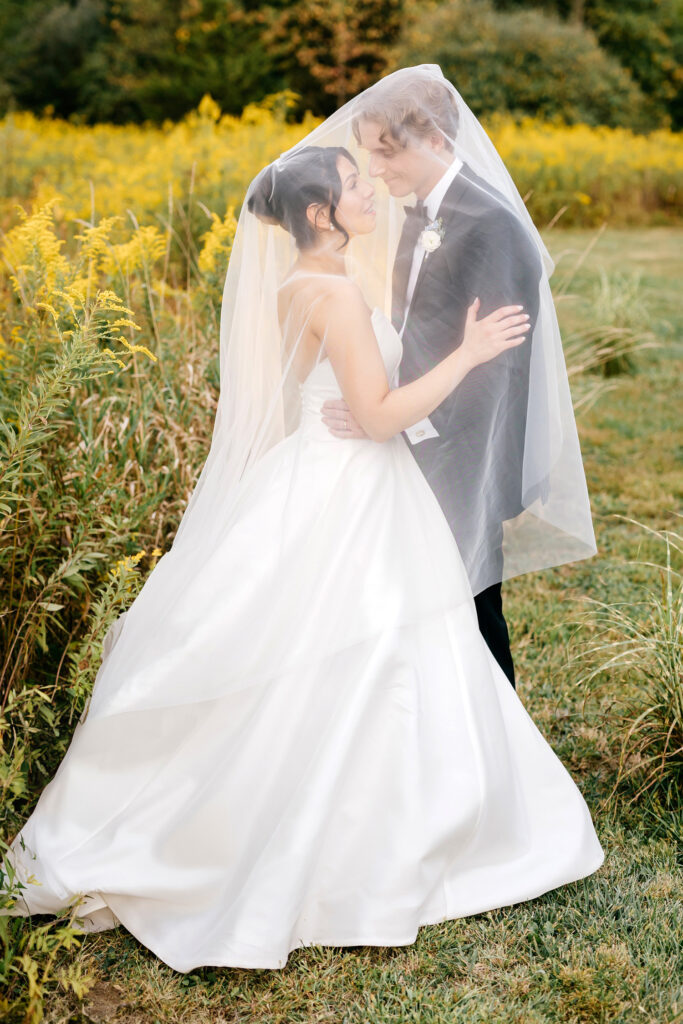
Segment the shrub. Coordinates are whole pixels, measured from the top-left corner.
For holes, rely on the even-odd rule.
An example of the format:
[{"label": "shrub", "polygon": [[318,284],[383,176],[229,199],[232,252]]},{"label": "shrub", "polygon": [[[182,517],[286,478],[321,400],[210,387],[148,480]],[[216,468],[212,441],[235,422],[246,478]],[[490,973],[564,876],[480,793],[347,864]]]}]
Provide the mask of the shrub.
[{"label": "shrub", "polygon": [[516,117],[527,115],[542,119],[559,119],[568,124],[582,122],[591,125],[627,126],[641,130],[653,128],[653,110],[629,73],[615,60],[601,50],[592,32],[536,10],[498,12],[485,0],[451,0],[447,3],[419,4],[411,9],[411,23],[392,53],[391,66],[396,67],[424,63],[437,63],[478,116],[507,111]]},{"label": "shrub", "polygon": [[[663,116],[670,118],[673,128],[680,129],[683,125],[682,61],[683,57],[683,10],[680,0],[629,0],[628,5],[621,0],[535,0],[534,6],[541,7],[567,20],[578,21],[594,31],[601,47],[630,71],[636,81]],[[529,0],[493,0],[497,9],[518,9],[530,6]]]}]

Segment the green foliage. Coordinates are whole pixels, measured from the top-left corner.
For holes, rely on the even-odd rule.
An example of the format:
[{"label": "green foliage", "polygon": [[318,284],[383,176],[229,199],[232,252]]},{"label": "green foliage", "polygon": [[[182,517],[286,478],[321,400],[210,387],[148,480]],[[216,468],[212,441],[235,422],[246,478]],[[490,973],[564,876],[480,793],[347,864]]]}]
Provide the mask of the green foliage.
[{"label": "green foliage", "polygon": [[[62,254],[47,207],[31,215],[5,236],[2,252],[13,288],[3,296],[8,346],[0,348],[0,716],[0,775],[4,816],[24,810],[34,782],[53,770],[66,747],[74,713],[80,712],[91,686],[104,632],[131,599],[131,566],[120,580],[127,558],[145,558],[144,570],[153,567],[172,523],[192,486],[214,406],[212,387],[207,378],[213,350],[205,344],[198,358],[191,324],[200,316],[210,337],[217,328],[212,298],[200,289],[176,298],[170,282],[155,276],[165,254],[165,239],[149,227],[135,229],[129,242],[114,244],[115,217],[88,228],[74,241],[76,250],[69,260]],[[113,287],[130,301],[159,355],[127,339],[137,324]],[[150,358],[159,366],[152,378],[144,372]],[[154,464],[153,480],[145,473]]]},{"label": "green foliage", "polygon": [[6,104],[11,97],[17,104],[36,110],[49,107],[61,116],[67,116],[82,107],[85,69],[91,53],[105,35],[104,0],[78,0],[75,4],[50,0],[31,0],[28,4],[18,0],[8,0],[0,8],[0,101]]},{"label": "green foliage", "polygon": [[683,841],[683,573],[683,537],[672,530],[646,530],[658,543],[658,556],[630,563],[637,570],[646,570],[646,581],[639,584],[640,598],[637,602],[592,601],[596,610],[590,617],[592,635],[581,651],[579,659],[588,669],[580,683],[608,697],[609,714],[614,720],[615,732],[622,737],[618,770],[613,792],[626,782],[635,782],[633,800],[647,795],[651,798],[650,809],[656,806],[672,828],[677,823],[679,841]]},{"label": "green foliage", "polygon": [[631,0],[626,4],[621,0],[494,0],[496,7],[501,10],[540,7],[561,17],[592,29],[604,50],[617,58],[624,67],[630,70],[635,80],[654,103],[660,116],[665,115],[676,130],[683,126],[683,3],[679,0]]},{"label": "green foliage", "polygon": [[569,124],[580,122],[592,125],[628,126],[642,131],[653,127],[653,108],[629,73],[601,50],[592,33],[577,25],[565,24],[555,17],[535,10],[499,12],[486,0],[454,0],[448,3],[418,4],[412,10],[412,22],[393,52],[392,67],[428,62],[438,63],[478,116],[508,111],[515,116],[532,116],[548,120],[559,119]]},{"label": "green foliage", "polygon": [[247,0],[107,0],[78,0],[73,4],[51,0],[29,0],[28,5],[12,0],[0,20],[0,33],[4,28],[6,42],[0,41],[0,110],[13,98],[17,105],[40,112],[47,106],[62,117],[76,112],[87,120],[115,122],[178,119],[210,92],[223,111],[237,114],[249,103],[289,87],[303,95],[302,108],[328,114],[340,103],[378,78],[386,66],[387,49],[396,39],[401,28],[403,0],[299,0],[294,5],[280,0],[264,3]]},{"label": "green foliage", "polygon": [[0,114],[13,105],[39,112],[48,109],[60,116],[114,122],[179,119],[209,92],[225,112],[237,114],[249,103],[287,88],[303,97],[299,109],[325,115],[382,75],[390,63],[440,62],[478,112],[505,110],[597,123],[650,127],[683,124],[683,0],[632,0],[625,8],[621,0],[491,0],[462,0],[269,0],[5,0],[0,7]]},{"label": "green foliage", "polygon": [[[76,958],[83,936],[79,912],[84,900],[79,896],[64,912],[46,923],[27,928],[23,917],[0,916],[0,1013],[3,1021],[19,1024],[39,1024],[44,1020],[49,994],[57,985],[81,1000],[94,985],[94,977]],[[0,908],[11,909],[22,897],[22,892],[30,885],[35,884],[35,879],[29,875],[27,882],[20,881],[10,861],[5,859],[6,843],[0,839]],[[68,958],[65,963],[62,959],[65,954]]]},{"label": "green foliage", "polygon": [[176,119],[198,104],[204,94],[210,93],[225,112],[239,113],[248,102],[257,101],[284,86],[261,39],[262,15],[260,11],[250,11],[238,0],[145,0],[145,4],[132,0],[119,0],[112,4],[106,39],[84,68],[86,90],[102,75],[106,87],[101,91],[94,89],[84,111],[90,120],[134,121]]},{"label": "green foliage", "polygon": [[651,99],[657,111],[665,112],[673,128],[679,130],[683,127],[683,3],[679,0],[631,0],[626,8],[619,0],[589,0],[586,5],[585,22],[595,33],[598,40],[605,50],[613,55],[629,70],[642,89]]},{"label": "green foliage", "polygon": [[[49,993],[56,985],[82,999],[93,986],[94,978],[75,958],[83,937],[76,923],[79,908],[76,904],[68,914],[28,930],[21,918],[0,917],[0,984],[6,996],[0,995],[0,1012],[4,1021],[20,1024],[40,1024],[44,1019]],[[58,963],[62,954],[70,954],[70,960],[65,964]]]},{"label": "green foliage", "polygon": [[603,350],[600,356],[600,363],[603,374],[608,378],[623,373],[632,373],[636,371],[635,352],[645,347],[651,347],[653,336],[650,328],[651,320],[647,304],[643,297],[642,274],[630,275],[626,274],[610,275],[601,267],[599,282],[594,289],[593,304],[596,321],[607,331],[598,338],[598,348]]},{"label": "green foliage", "polygon": [[260,38],[264,14],[236,0],[144,0],[78,0],[74,5],[46,0],[30,0],[29,4],[16,4],[0,16],[9,37],[0,46],[0,60],[5,69],[0,75],[0,103],[7,104],[11,96],[18,105],[38,112],[48,107],[62,117],[77,113],[88,121],[132,121],[176,119],[198,104],[204,94],[211,93],[225,111],[239,113],[248,102],[257,101],[283,85]]},{"label": "green foliage", "polygon": [[[609,379],[623,373],[634,374],[637,369],[637,353],[660,346],[652,329],[652,316],[647,299],[642,273],[609,272],[601,266],[584,307],[590,311],[589,324],[569,330],[565,329],[563,336],[563,347],[568,374],[572,388],[574,408],[584,410],[611,388]],[[581,299],[568,291],[579,267],[575,267],[560,279],[556,275],[553,290],[556,302]],[[587,250],[597,242],[604,229],[604,224]]]},{"label": "green foliage", "polygon": [[[141,589],[143,580],[137,569],[138,562],[146,553],[142,550],[135,555],[120,559],[115,568],[111,570],[96,594],[89,615],[83,638],[67,652],[70,664],[68,693],[70,698],[71,711],[69,718],[69,726],[75,713],[84,721],[87,716],[89,702],[96,676],[100,666],[103,653],[109,641],[104,642],[110,628],[114,637],[121,628],[126,611]],[[160,552],[156,548],[152,563]]]}]

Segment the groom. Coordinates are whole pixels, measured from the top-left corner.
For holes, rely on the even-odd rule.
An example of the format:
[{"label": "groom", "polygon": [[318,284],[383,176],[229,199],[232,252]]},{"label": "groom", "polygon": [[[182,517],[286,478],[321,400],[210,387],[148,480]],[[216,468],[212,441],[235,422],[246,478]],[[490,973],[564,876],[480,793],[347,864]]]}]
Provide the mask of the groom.
[{"label": "groom", "polygon": [[[370,154],[369,175],[383,179],[393,197],[417,196],[416,206],[408,207],[392,273],[392,320],[402,337],[403,351],[398,384],[403,385],[424,374],[461,342],[468,306],[479,296],[481,318],[503,305],[522,304],[532,327],[524,343],[472,371],[459,387],[427,419],[405,431],[412,452],[447,517],[472,582],[480,632],[514,688],[515,678],[508,631],[502,608],[503,524],[520,514],[531,339],[538,312],[541,260],[534,244],[501,195],[456,156],[450,141],[457,136],[459,116],[452,93],[436,82],[415,90],[409,94],[375,91],[354,121],[355,138]],[[333,435],[343,438],[365,436],[342,400],[323,404],[323,419]]]}]

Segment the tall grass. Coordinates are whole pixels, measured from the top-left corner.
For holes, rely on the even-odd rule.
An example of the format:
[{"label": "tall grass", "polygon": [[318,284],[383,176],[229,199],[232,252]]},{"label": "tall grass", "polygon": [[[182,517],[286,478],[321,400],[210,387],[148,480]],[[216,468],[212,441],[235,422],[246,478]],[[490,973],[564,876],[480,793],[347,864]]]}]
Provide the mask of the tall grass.
[{"label": "tall grass", "polygon": [[24,737],[23,788],[18,788],[14,754],[5,747],[0,757],[0,785],[5,788],[4,821],[24,807],[22,799],[55,765],[64,749],[76,702],[85,701],[85,652],[79,653],[80,676],[74,677],[72,655],[90,630],[105,631],[111,616],[101,604],[121,605],[120,597],[109,594],[110,567],[130,556],[142,557],[141,571],[152,567],[170,538],[202,464],[210,436],[217,385],[217,316],[214,278],[226,261],[234,231],[234,218],[204,218],[207,229],[200,252],[189,260],[190,289],[186,289],[187,270],[168,264],[166,239],[155,227],[128,227],[111,219],[83,226],[66,256],[49,205],[23,217],[1,240],[4,273],[0,273],[0,303],[4,311],[0,371],[0,712],[27,708],[20,695],[28,692],[42,727],[20,727]]},{"label": "tall grass", "polygon": [[627,564],[638,577],[639,600],[626,602],[590,601],[592,611],[589,616],[591,635],[581,647],[576,659],[584,670],[577,681],[593,698],[601,700],[612,733],[619,737],[616,779],[610,797],[621,791],[629,792],[631,801],[646,799],[648,809],[655,817],[662,830],[683,842],[683,574],[683,536],[672,530],[658,530],[636,523],[656,544],[655,554],[650,558],[634,560]]},{"label": "tall grass", "polygon": [[621,374],[635,374],[638,354],[660,346],[652,329],[652,315],[641,273],[610,273],[603,267],[598,268],[598,278],[593,284],[587,299],[571,290],[577,274],[606,228],[604,223],[576,257],[574,265],[557,275],[553,283],[554,298],[559,307],[572,302],[582,302],[589,312],[589,324],[563,329],[563,347],[575,411],[584,412],[613,387],[611,379]]}]

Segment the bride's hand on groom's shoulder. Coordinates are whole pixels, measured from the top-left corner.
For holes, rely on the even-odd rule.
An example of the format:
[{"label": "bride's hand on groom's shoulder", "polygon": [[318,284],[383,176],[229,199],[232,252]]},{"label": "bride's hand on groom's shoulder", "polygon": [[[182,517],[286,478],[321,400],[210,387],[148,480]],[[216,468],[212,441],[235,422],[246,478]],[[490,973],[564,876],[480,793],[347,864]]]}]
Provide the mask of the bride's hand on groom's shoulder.
[{"label": "bride's hand on groom's shoulder", "polygon": [[365,439],[369,437],[353,417],[346,402],[342,399],[325,401],[321,408],[323,422],[333,436],[343,439]]}]

